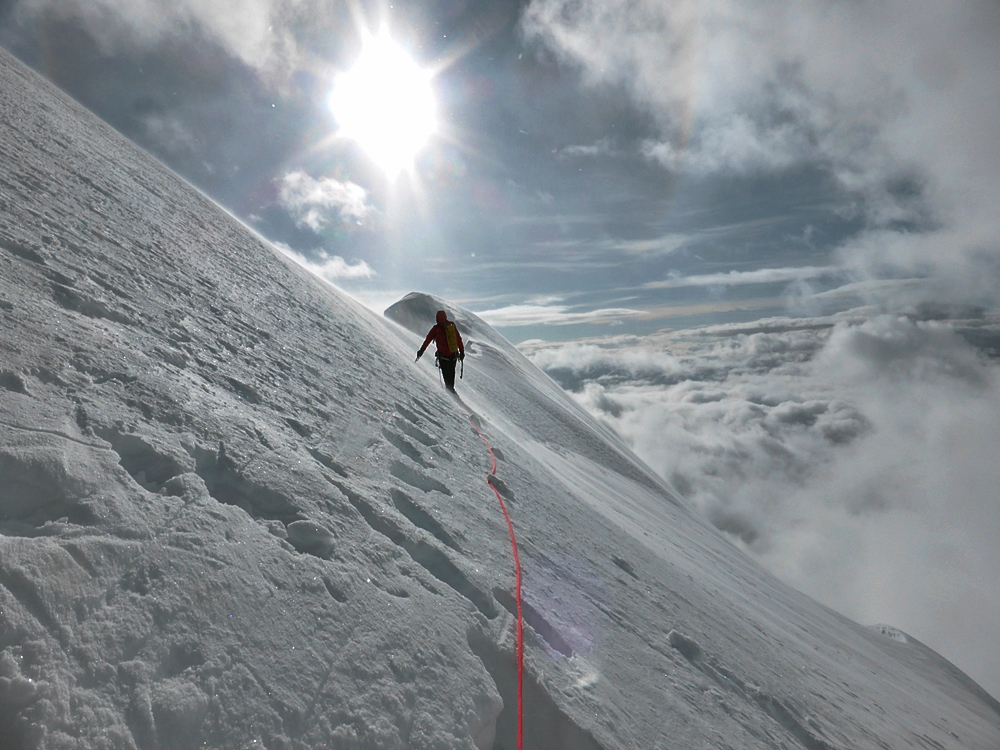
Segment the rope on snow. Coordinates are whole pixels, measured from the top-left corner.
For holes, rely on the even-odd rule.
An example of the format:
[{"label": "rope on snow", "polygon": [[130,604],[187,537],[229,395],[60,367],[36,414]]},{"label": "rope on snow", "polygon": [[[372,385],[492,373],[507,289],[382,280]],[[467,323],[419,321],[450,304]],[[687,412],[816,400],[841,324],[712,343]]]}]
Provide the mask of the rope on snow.
[{"label": "rope on snow", "polygon": [[517,611],[516,642],[517,676],[517,750],[523,750],[523,627],[521,585],[521,571],[514,529],[504,501],[498,490],[489,480],[489,476],[495,476],[497,467],[496,459],[491,446],[489,442],[470,415],[469,422],[487,447],[492,463],[490,473],[486,481],[488,485],[495,495],[499,503],[508,527],[515,567],[515,595]]}]

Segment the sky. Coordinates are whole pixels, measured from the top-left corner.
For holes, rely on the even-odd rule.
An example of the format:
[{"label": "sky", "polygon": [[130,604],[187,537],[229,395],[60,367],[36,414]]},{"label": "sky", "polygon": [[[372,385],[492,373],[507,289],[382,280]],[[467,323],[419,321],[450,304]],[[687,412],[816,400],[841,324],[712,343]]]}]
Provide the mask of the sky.
[{"label": "sky", "polygon": [[[157,3],[153,0],[8,0],[0,5],[0,41],[130,138],[143,146],[271,240],[318,264],[327,277],[379,310],[414,288],[454,299],[485,316],[512,339],[568,339],[605,332],[647,333],[669,326],[751,320],[766,315],[830,313],[864,302],[896,307],[931,299],[991,306],[998,287],[996,217],[1000,160],[993,138],[1000,111],[1000,10],[994,2],[773,2],[762,8],[735,2],[558,2],[439,2],[375,4],[274,0]],[[413,171],[391,181],[353,140],[343,136],[328,103],[335,80],[359,58],[364,31],[384,26],[419,66],[432,70],[439,129],[419,154]]]},{"label": "sky", "polygon": [[[0,0],[0,42],[283,250],[376,310],[417,289],[453,300],[480,314],[620,433],[723,531],[783,577],[829,605],[864,621],[888,619],[940,650],[998,694],[1000,665],[986,636],[1000,623],[1000,601],[991,584],[999,575],[1000,498],[993,455],[999,403],[995,309],[1000,285],[1000,149],[995,148],[1000,106],[1000,4],[967,0],[845,1],[563,0],[346,3],[310,0]],[[409,168],[392,180],[355,140],[344,136],[329,101],[336,84],[362,54],[364,35],[384,27],[419,66],[431,72],[439,126]]]}]

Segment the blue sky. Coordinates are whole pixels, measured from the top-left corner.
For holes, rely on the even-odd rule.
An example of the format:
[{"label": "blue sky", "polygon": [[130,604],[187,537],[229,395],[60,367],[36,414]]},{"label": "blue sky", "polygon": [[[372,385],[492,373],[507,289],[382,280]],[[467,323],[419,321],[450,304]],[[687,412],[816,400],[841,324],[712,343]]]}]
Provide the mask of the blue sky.
[{"label": "blue sky", "polygon": [[[481,313],[512,339],[563,340],[602,333],[648,333],[664,327],[743,321],[779,314],[825,314],[867,302],[894,308],[931,300],[990,306],[995,298],[998,246],[993,218],[1000,182],[994,138],[1000,77],[995,39],[1000,23],[996,4],[975,2],[847,3],[824,1],[771,3],[764,9],[733,2],[567,2],[478,3],[462,0],[384,5],[270,0],[159,3],[116,0],[21,0],[0,5],[0,41],[271,240],[324,267],[326,277],[378,309],[415,288],[451,298]],[[418,156],[414,174],[391,183],[352,141],[336,137],[337,124],[326,103],[334,80],[359,54],[363,26],[375,30],[383,20],[419,64],[439,71],[434,81],[442,132]]]}]

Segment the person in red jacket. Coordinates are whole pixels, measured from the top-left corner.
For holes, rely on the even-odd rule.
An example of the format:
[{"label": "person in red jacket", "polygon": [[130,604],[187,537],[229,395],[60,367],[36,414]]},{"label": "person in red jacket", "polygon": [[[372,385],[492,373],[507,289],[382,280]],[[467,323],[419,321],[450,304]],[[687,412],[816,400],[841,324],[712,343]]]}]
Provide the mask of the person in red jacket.
[{"label": "person in red jacket", "polygon": [[442,373],[445,385],[451,391],[455,391],[455,373],[457,361],[464,360],[464,344],[455,322],[448,320],[445,310],[439,310],[436,315],[436,323],[430,330],[421,347],[417,352],[418,361],[432,340],[436,343],[436,351],[435,356]]}]

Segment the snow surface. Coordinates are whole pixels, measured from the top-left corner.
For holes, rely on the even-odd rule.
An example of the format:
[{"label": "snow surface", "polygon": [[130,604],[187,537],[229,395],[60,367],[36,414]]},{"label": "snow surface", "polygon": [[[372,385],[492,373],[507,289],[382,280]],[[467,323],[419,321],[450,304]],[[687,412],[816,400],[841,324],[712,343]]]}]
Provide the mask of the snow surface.
[{"label": "snow surface", "polygon": [[414,364],[414,353],[440,301],[412,294],[379,318],[279,255],[266,242],[15,60],[0,51],[0,744],[4,748],[512,748],[514,734],[513,571],[506,525],[487,482],[488,455],[468,420],[477,419],[499,458],[496,486],[509,504],[524,568],[527,624],[525,736],[527,748],[1000,748],[1000,704],[933,651],[886,626],[865,629],[783,585],[726,541],[623,445],[482,321],[450,305],[469,345],[457,399],[445,394],[428,357]]}]

